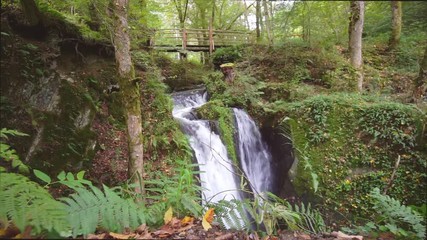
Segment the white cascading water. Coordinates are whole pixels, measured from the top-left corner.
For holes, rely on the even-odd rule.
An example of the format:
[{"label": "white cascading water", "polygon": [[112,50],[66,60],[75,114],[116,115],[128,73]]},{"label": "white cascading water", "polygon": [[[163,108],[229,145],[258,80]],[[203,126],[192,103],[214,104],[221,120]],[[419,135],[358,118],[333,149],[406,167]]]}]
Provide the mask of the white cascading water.
[{"label": "white cascading water", "polygon": [[234,114],[236,118],[236,127],[238,130],[239,151],[240,163],[251,185],[253,191],[257,195],[267,191],[271,191],[272,182],[271,169],[272,157],[265,142],[262,141],[261,133],[255,123],[246,112],[240,109],[233,108]]},{"label": "white cascading water", "polygon": [[241,199],[238,185],[235,180],[235,174],[231,162],[228,158],[226,147],[222,142],[219,135],[211,131],[209,121],[196,119],[192,114],[193,109],[201,106],[206,103],[207,97],[204,91],[191,91],[176,93],[173,96],[174,104],[173,115],[175,119],[179,120],[185,132],[189,137],[190,144],[194,151],[198,162],[201,173],[200,176],[203,189],[202,197],[205,202],[217,202],[221,200]]}]

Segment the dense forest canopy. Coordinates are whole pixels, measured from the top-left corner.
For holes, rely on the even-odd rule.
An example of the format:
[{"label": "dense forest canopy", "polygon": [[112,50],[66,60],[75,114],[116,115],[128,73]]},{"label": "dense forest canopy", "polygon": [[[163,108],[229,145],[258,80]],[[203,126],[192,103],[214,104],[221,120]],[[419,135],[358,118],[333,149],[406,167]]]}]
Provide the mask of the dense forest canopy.
[{"label": "dense forest canopy", "polygon": [[0,237],[150,239],[154,238],[277,239],[425,239],[427,214],[427,3],[422,1],[291,1],[242,0],[1,0],[0,187]]}]

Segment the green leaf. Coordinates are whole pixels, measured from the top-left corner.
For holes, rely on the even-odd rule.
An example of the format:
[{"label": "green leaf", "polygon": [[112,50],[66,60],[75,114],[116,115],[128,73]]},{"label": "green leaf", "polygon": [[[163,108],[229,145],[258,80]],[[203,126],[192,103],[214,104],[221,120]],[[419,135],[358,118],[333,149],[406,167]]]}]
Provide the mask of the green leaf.
[{"label": "green leaf", "polygon": [[51,182],[51,178],[46,174],[36,169],[34,169],[34,173],[36,177],[48,184],[52,183]]},{"label": "green leaf", "polygon": [[66,178],[68,181],[72,181],[75,180],[73,174],[70,172],[68,172],[66,176]]},{"label": "green leaf", "polygon": [[83,180],[85,172],[84,170],[79,172],[78,172],[76,176],[77,178],[77,180]]},{"label": "green leaf", "polygon": [[57,178],[61,181],[64,181],[66,176],[65,172],[63,171],[62,171],[58,174]]}]

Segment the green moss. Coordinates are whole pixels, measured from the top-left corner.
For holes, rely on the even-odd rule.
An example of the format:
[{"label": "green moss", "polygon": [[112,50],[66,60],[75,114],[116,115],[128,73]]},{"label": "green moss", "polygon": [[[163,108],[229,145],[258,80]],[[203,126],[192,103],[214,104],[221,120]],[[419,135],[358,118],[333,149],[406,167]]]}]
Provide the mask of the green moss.
[{"label": "green moss", "polygon": [[235,130],[234,125],[234,121],[231,109],[225,106],[221,101],[217,100],[213,100],[204,105],[196,110],[196,112],[199,118],[214,121],[218,121],[220,132],[220,136],[226,146],[227,150],[229,156],[236,165],[238,163],[234,140],[234,134]]},{"label": "green moss", "polygon": [[178,123],[173,117],[171,113],[173,108],[173,102],[169,94],[167,94],[168,88],[165,84],[160,81],[161,77],[160,70],[154,67],[151,67],[146,73],[146,78],[142,84],[141,90],[142,96],[141,101],[141,106],[143,114],[144,151],[151,161],[162,160],[175,162],[175,160],[180,159],[189,163],[191,162],[192,152],[188,140],[181,131]]},{"label": "green moss", "polygon": [[[294,147],[298,149],[299,164],[294,185],[299,195],[307,195],[322,201],[326,208],[341,212],[345,217],[368,217],[369,202],[366,197],[370,190],[375,187],[382,189],[388,184],[396,159],[400,155],[402,159],[397,175],[388,194],[406,204],[422,205],[427,196],[423,189],[427,188],[427,180],[425,156],[423,149],[425,148],[418,139],[423,139],[423,127],[426,123],[426,115],[414,107],[392,102],[376,97],[367,97],[355,94],[335,94],[327,96],[316,96],[300,102],[285,104],[285,115],[292,120],[290,122]],[[319,188],[315,194],[312,182],[312,172],[318,176]]]}]

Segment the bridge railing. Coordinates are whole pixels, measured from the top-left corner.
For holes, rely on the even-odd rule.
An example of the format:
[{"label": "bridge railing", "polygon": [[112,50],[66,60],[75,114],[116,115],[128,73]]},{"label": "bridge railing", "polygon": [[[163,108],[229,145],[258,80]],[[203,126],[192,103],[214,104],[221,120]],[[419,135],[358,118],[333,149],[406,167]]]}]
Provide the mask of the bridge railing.
[{"label": "bridge railing", "polygon": [[155,31],[155,32],[151,38],[151,45],[155,48],[170,48],[194,51],[205,51],[209,50],[211,52],[217,47],[229,46],[243,44],[253,43],[255,39],[251,33],[242,31],[219,30],[205,29],[160,29]]}]

